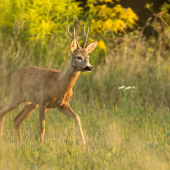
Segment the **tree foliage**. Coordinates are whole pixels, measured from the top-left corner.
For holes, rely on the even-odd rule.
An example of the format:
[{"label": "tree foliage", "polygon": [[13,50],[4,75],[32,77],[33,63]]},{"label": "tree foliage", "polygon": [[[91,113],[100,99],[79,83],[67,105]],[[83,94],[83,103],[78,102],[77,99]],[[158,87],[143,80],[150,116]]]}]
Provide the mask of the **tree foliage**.
[{"label": "tree foliage", "polygon": [[4,27],[8,29],[9,29],[14,26],[16,19],[18,25],[19,23],[21,27],[24,31],[25,36],[30,39],[48,39],[51,35],[51,34],[55,32],[59,32],[63,31],[63,28],[65,31],[65,24],[69,22],[71,26],[78,18],[82,12],[82,8],[78,6],[80,3],[73,0],[18,0],[0,0],[0,27]]},{"label": "tree foliage", "polygon": [[149,4],[150,3],[146,3],[145,7],[153,13],[154,18],[153,22],[151,19],[151,22],[148,22],[147,25],[151,25],[157,33],[159,38],[159,39],[163,40],[163,44],[164,46],[168,46],[169,49],[170,45],[170,19],[169,15],[170,5],[170,0],[166,1],[168,2],[165,2],[161,5],[159,13],[156,13],[153,9],[153,3]]},{"label": "tree foliage", "polygon": [[116,5],[112,8],[108,7],[105,3],[114,3],[113,0],[100,0],[98,1],[103,3],[103,5],[97,5],[97,1],[95,0],[88,0],[87,3],[89,10],[87,14],[88,15],[87,17],[91,24],[91,30],[101,34],[101,33],[105,32],[109,32],[118,33],[119,31],[123,31],[123,32],[128,28],[134,28],[134,25],[136,25],[136,20],[137,22],[138,18],[134,11],[130,8],[124,8],[119,4]]}]

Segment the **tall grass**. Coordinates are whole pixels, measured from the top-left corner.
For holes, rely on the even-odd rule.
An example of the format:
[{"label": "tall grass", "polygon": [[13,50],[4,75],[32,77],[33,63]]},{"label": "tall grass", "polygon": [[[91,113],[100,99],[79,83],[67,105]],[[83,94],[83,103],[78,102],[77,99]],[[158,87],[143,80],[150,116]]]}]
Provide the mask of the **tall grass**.
[{"label": "tall grass", "polygon": [[[151,38],[147,40],[141,34],[138,30],[134,32],[123,36],[119,36],[108,43],[109,52],[104,57],[102,52],[98,50],[90,55],[90,61],[92,64],[94,69],[90,74],[86,73],[82,73],[77,82],[74,89],[79,95],[80,99],[87,101],[90,99],[95,99],[97,94],[97,99],[102,105],[108,102],[113,105],[121,103],[124,99],[122,98],[121,91],[117,88],[123,85],[128,86],[136,86],[132,96],[128,100],[135,103],[139,101],[145,104],[151,104],[157,107],[169,108],[170,98],[170,93],[169,84],[170,80],[169,76],[170,72],[169,63],[169,57],[170,53],[168,49],[164,47],[161,39]],[[38,43],[31,46],[29,42],[23,45],[18,39],[11,38],[9,42],[5,44],[1,38],[1,42],[0,51],[1,49],[0,63],[1,103],[3,100],[4,94],[9,94],[10,80],[11,75],[17,70],[25,66],[30,65],[56,69],[63,71],[70,59],[69,48],[68,50],[69,44],[67,33],[64,35],[58,35],[53,37],[47,46]],[[98,63],[96,58],[100,58],[103,57],[103,62]],[[2,33],[1,37],[3,37]]]}]

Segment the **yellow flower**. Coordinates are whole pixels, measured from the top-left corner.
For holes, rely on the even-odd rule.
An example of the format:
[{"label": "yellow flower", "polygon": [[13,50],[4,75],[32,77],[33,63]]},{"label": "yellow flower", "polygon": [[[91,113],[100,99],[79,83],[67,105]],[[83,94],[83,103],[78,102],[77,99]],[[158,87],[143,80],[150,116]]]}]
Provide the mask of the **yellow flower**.
[{"label": "yellow flower", "polygon": [[95,20],[94,19],[90,22],[95,23]]},{"label": "yellow flower", "polygon": [[104,50],[106,52],[107,51],[107,47],[103,40],[101,40],[98,42],[98,46],[99,50]]},{"label": "yellow flower", "polygon": [[109,2],[112,4],[113,4],[113,1],[111,0],[100,0],[100,2],[110,3]]}]

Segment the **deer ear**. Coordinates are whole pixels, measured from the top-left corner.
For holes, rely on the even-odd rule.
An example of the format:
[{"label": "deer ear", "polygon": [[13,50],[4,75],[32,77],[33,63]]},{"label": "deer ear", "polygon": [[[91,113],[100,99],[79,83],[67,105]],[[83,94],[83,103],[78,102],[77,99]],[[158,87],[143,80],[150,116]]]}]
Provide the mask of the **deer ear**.
[{"label": "deer ear", "polygon": [[77,40],[75,39],[73,39],[70,44],[70,51],[72,52],[76,50],[77,48]]},{"label": "deer ear", "polygon": [[91,53],[96,47],[98,43],[98,41],[95,41],[87,45],[88,46],[84,49],[88,52],[86,53]]}]

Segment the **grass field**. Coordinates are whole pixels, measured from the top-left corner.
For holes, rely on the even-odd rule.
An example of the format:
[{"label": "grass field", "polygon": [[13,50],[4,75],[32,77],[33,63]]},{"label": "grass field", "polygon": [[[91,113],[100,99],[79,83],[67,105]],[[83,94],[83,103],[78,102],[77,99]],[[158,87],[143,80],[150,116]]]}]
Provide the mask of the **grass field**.
[{"label": "grass field", "polygon": [[13,111],[7,114],[4,121],[4,133],[0,143],[0,169],[79,169],[77,170],[84,169],[130,169],[152,169],[156,170],[165,169],[169,169],[170,165],[169,161],[170,157],[170,123],[170,117],[169,110],[163,110],[159,109],[156,111],[150,106],[143,107],[139,105],[137,106],[124,107],[114,106],[108,104],[102,106],[97,102],[90,101],[89,103],[83,103],[74,99],[71,103],[72,107],[80,116],[87,143],[86,148],[83,148],[79,143],[79,137],[77,134],[77,130],[74,124],[74,121],[60,113],[57,109],[53,110],[49,110],[46,114],[46,131],[45,140],[41,145],[39,141],[39,133],[38,112],[37,110],[22,124],[23,140],[22,144],[19,141],[14,127],[13,120],[18,111]]}]

